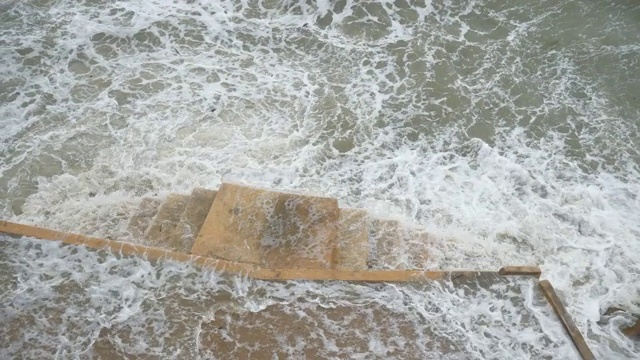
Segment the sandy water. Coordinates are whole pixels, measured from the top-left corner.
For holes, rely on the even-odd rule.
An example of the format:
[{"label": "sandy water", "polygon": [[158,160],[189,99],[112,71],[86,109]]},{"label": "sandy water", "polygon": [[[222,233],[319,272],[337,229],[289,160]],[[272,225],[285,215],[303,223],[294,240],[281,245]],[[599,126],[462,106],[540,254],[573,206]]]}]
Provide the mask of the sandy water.
[{"label": "sandy water", "polygon": [[0,332],[0,358],[83,358],[105,359],[122,358],[147,359],[173,358],[182,359],[271,359],[275,358],[310,359],[384,359],[391,358],[414,359],[484,359],[521,358],[554,359],[558,354],[571,359],[573,348],[545,300],[536,294],[535,279],[504,277],[495,275],[466,280],[456,279],[412,285],[400,284],[348,284],[337,282],[265,282],[225,276],[173,262],[154,265],[138,258],[117,258],[109,254],[59,245],[48,241],[1,239],[0,274],[10,279],[0,297],[0,315],[4,325]]},{"label": "sandy water", "polygon": [[[397,2],[192,1],[1,1],[0,6],[0,217],[105,237],[119,225],[112,222],[146,195],[186,192],[197,186],[216,188],[224,178],[282,190],[297,190],[337,197],[344,205],[364,207],[377,214],[425,227],[439,236],[440,246],[433,251],[435,267],[493,268],[505,264],[538,263],[561,294],[596,354],[607,359],[640,356],[640,348],[619,334],[617,326],[631,320],[620,316],[607,323],[597,323],[603,310],[615,304],[638,312],[640,243],[640,135],[640,8],[634,1],[543,1],[532,4],[525,1]],[[33,259],[22,249],[6,248],[11,258]],[[44,263],[59,264],[56,252],[40,254]],[[149,290],[138,284],[131,296],[140,301]],[[499,359],[527,357],[495,350]],[[466,341],[488,345],[472,332]],[[558,357],[575,357],[569,347]],[[15,276],[9,274],[2,282],[7,287]],[[512,341],[537,345],[525,337]],[[113,280],[98,277],[97,284]]]}]

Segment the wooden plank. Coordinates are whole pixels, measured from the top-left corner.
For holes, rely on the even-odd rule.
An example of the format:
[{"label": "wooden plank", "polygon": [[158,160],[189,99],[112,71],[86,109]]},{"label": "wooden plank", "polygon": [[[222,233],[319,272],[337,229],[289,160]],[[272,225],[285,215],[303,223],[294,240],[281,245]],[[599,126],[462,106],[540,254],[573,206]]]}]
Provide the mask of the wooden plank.
[{"label": "wooden plank", "polygon": [[477,275],[488,274],[493,274],[498,275],[496,271],[453,270],[441,271],[403,270],[373,270],[353,271],[337,269],[328,269],[324,270],[310,269],[263,269],[257,268],[252,277],[257,279],[279,281],[299,280],[324,281],[374,282],[419,282],[437,280],[450,279],[454,281],[464,278],[472,278]]},{"label": "wooden plank", "polygon": [[596,359],[586,343],[582,335],[570,316],[559,297],[557,295],[551,283],[547,280],[541,280],[539,285],[545,297],[552,307],[559,318],[579,353],[584,360],[591,360]]},{"label": "wooden plank", "polygon": [[184,262],[192,262],[203,267],[213,269],[220,272],[242,274],[254,272],[254,267],[249,264],[239,263],[210,258],[196,256],[175,252],[165,249],[110,240],[103,239],[82,235],[58,231],[34,226],[15,223],[4,221],[0,221],[0,233],[5,233],[10,235],[31,237],[43,240],[59,241],[66,244],[84,246],[91,248],[100,250],[102,249],[111,251],[115,254],[123,256],[139,256],[144,257],[151,261],[156,261],[162,259],[167,259]]},{"label": "wooden plank", "polygon": [[541,269],[537,266],[506,266],[499,269],[499,275],[515,275],[530,276],[534,276],[538,279],[541,275]]},{"label": "wooden plank", "polygon": [[295,280],[330,281],[372,282],[414,282],[428,280],[436,280],[441,279],[452,272],[448,271],[425,271],[403,270],[374,270],[354,271],[334,269],[319,270],[315,269],[256,269],[252,277],[257,279],[283,281]]},{"label": "wooden plank", "polygon": [[44,240],[59,241],[67,244],[84,246],[96,249],[105,249],[122,256],[140,256],[152,261],[163,259],[185,262],[191,262],[198,266],[224,273],[235,274],[257,279],[282,281],[295,280],[326,281],[387,282],[410,282],[436,280],[448,278],[455,280],[462,277],[489,273],[498,274],[494,271],[452,270],[430,271],[406,270],[397,270],[355,271],[332,269],[265,269],[249,263],[235,262],[212,258],[175,252],[165,249],[109,240],[69,233],[33,226],[4,221],[0,221],[0,233],[18,236],[32,237]]}]

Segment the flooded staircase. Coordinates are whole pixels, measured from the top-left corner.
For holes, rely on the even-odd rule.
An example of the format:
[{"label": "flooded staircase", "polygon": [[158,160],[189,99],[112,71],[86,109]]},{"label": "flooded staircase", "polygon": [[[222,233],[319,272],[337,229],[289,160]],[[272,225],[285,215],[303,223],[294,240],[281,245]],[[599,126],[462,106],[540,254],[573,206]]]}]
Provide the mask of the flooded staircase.
[{"label": "flooded staircase", "polygon": [[[126,232],[110,239],[94,237],[4,221],[0,221],[0,233],[16,236],[59,241],[72,245],[80,245],[124,256],[143,256],[152,261],[167,259],[186,262],[223,273],[270,281],[300,280],[414,283],[407,286],[438,280],[462,289],[466,297],[477,293],[487,294],[487,289],[504,288],[500,284],[510,276],[524,276],[538,283],[537,296],[546,298],[583,359],[595,358],[549,282],[545,280],[537,282],[542,270],[536,266],[508,266],[496,271],[443,270],[425,270],[436,267],[428,252],[435,244],[433,236],[424,230],[409,227],[396,220],[374,218],[364,209],[340,208],[337,199],[273,191],[231,183],[223,183],[218,190],[196,188],[189,194],[171,194],[163,198],[153,197],[143,198],[134,214],[129,217]],[[207,348],[225,349],[227,340],[218,338],[225,325],[236,340],[254,336],[256,330],[249,326],[236,328],[217,319],[210,329],[202,325],[208,335],[199,340]],[[252,322],[270,322],[287,318],[275,307],[255,315]],[[108,334],[100,337],[105,349],[95,351],[112,355],[121,353],[112,345]],[[265,326],[261,339],[282,333]],[[346,309],[333,315],[338,319],[354,313],[357,309]],[[396,316],[381,308],[379,317],[390,318]],[[311,323],[305,330],[310,338],[315,330]],[[278,346],[277,338],[269,350],[275,352]],[[436,347],[447,342],[444,338],[433,343]],[[354,340],[349,346],[366,348]],[[322,310],[316,316],[325,316],[328,311]]]},{"label": "flooded staircase", "polygon": [[143,198],[138,211],[131,217],[128,227],[129,232],[134,240],[141,240],[148,245],[167,249],[178,252],[190,253],[194,240],[202,225],[216,196],[216,191],[197,188],[189,195],[171,194],[163,201],[156,198]]},{"label": "flooded staircase", "polygon": [[138,209],[128,223],[128,231],[133,240],[151,246],[184,253],[242,263],[255,264],[262,268],[281,269],[341,269],[346,270],[391,269],[422,269],[428,265],[428,247],[431,241],[429,234],[423,231],[404,228],[399,221],[373,218],[363,209],[340,208],[336,199],[278,192],[224,182],[218,191],[199,188],[194,189],[191,194],[171,194],[163,200],[156,198],[143,198]]}]

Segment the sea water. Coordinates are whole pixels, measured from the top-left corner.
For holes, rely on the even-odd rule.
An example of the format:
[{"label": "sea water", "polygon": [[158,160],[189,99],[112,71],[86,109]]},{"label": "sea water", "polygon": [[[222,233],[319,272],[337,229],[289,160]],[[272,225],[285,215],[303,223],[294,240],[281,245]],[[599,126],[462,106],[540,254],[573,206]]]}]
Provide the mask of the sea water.
[{"label": "sea water", "polygon": [[491,273],[468,279],[457,276],[447,280],[410,284],[352,284],[337,282],[265,282],[198,269],[188,264],[169,261],[154,265],[141,258],[118,258],[108,253],[61,245],[55,242],[8,238],[0,238],[0,271],[6,288],[0,296],[0,317],[4,320],[0,333],[0,358],[189,359],[326,359],[330,358],[351,359],[480,359],[529,358],[542,359],[569,358],[574,354],[573,346],[544,298],[536,295],[535,278],[506,277]]},{"label": "sea water", "polygon": [[[106,237],[141,197],[188,191],[197,186],[216,188],[225,179],[281,190],[303,191],[338,198],[344,206],[363,207],[375,214],[426,228],[439,238],[432,251],[434,268],[493,269],[505,264],[541,264],[545,277],[553,282],[595,354],[606,359],[640,357],[640,346],[620,334],[618,327],[631,321],[622,315],[603,323],[600,315],[611,305],[639,312],[640,214],[640,5],[633,1],[310,1],[89,1],[2,0],[0,6],[0,218]],[[34,283],[33,257],[25,239],[21,246],[5,244],[5,256],[12,260],[24,258],[23,265],[8,265],[0,282],[10,295],[20,286],[45,300],[65,278],[54,270],[40,283]],[[523,358],[527,355],[493,349],[480,332],[468,332],[466,342],[484,350],[470,357]],[[126,289],[129,303],[141,302],[155,285],[143,282]],[[57,251],[47,251],[36,259],[46,270],[61,266]],[[58,352],[60,357],[79,356],[88,344],[69,339],[74,345]],[[56,340],[70,328],[54,322],[60,328],[41,351],[57,353]],[[97,288],[117,280],[85,269]],[[545,347],[525,335],[511,340],[527,349]],[[572,348],[560,344],[556,357],[575,358]],[[152,274],[162,270],[139,263],[137,272]],[[98,315],[110,316],[106,309],[88,306]],[[441,307],[455,313],[443,295]],[[149,343],[153,335],[139,335]],[[127,312],[143,311],[131,305]],[[203,279],[202,286],[216,287]]]}]

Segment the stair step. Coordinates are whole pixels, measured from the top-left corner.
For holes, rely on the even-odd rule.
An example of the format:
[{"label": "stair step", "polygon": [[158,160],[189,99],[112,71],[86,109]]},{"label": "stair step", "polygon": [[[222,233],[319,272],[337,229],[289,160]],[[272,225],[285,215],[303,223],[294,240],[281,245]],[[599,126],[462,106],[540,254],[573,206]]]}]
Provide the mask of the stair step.
[{"label": "stair step", "polygon": [[182,237],[182,246],[179,251],[187,253],[190,252],[196,237],[200,230],[211,208],[217,193],[216,191],[202,188],[194,188],[180,220],[181,226],[176,229],[181,233],[177,234]]},{"label": "stair step", "polygon": [[338,231],[335,256],[335,268],[351,270],[366,270],[370,251],[369,235],[368,230],[368,215],[366,211],[361,209],[340,209],[340,215],[338,223]]},{"label": "stair step", "polygon": [[431,235],[423,229],[413,229],[405,227],[403,224],[396,220],[373,219],[370,223],[369,232],[372,244],[372,249],[369,259],[369,267],[379,269],[410,269],[423,268],[427,265],[429,258],[428,249],[432,242]]},{"label": "stair step", "polygon": [[369,226],[369,235],[371,239],[372,249],[368,261],[369,268],[384,269],[396,269],[401,268],[403,252],[403,233],[399,221],[395,220],[371,219]]},{"label": "stair step", "polygon": [[421,269],[426,267],[430,260],[429,248],[434,244],[434,236],[424,229],[407,229],[405,238],[406,242],[406,249],[408,256],[408,263],[411,268],[416,268]]},{"label": "stair step", "polygon": [[147,229],[155,216],[162,201],[156,198],[143,198],[140,203],[137,212],[130,218],[127,229],[131,236],[135,240],[142,240]]},{"label": "stair step", "polygon": [[191,252],[197,255],[221,258],[226,260],[259,264],[267,268],[331,268],[333,264],[333,249],[336,237],[339,208],[335,199],[276,192],[229,183],[222,183],[208,215],[195,242]]},{"label": "stair step", "polygon": [[133,214],[137,212],[140,204],[135,201],[126,200],[118,203],[116,206],[112,207],[107,216],[103,217],[99,217],[96,219],[98,222],[95,227],[97,231],[94,235],[111,240],[115,240],[130,239],[130,233],[128,227]]},{"label": "stair step", "polygon": [[173,250],[178,250],[182,248],[182,231],[176,230],[182,226],[180,220],[185,209],[189,201],[190,196],[181,194],[170,194],[164,202],[160,206],[157,214],[145,234],[145,241],[152,246],[160,247]]}]

